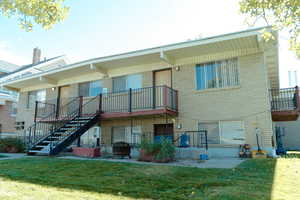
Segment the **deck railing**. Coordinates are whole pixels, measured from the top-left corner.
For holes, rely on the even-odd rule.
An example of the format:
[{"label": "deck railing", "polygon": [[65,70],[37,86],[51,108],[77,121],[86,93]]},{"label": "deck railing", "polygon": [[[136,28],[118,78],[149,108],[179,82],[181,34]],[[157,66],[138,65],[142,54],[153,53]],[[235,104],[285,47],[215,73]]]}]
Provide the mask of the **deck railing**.
[{"label": "deck railing", "polygon": [[[92,102],[95,104],[93,108],[90,105],[90,109],[98,109],[99,105],[101,108],[101,112],[105,113],[126,112],[132,112],[149,110],[160,109],[168,109],[174,111],[178,110],[178,91],[166,86],[152,86],[154,87],[149,87],[134,89],[130,89],[125,91],[106,93],[99,95],[98,101]],[[56,118],[58,119],[63,118],[65,114],[69,110],[73,110],[73,104],[67,105],[69,103],[61,103],[64,102],[71,102],[75,99],[82,98],[81,105],[88,101],[94,97],[72,97],[68,99],[51,99],[44,102],[37,101],[35,107],[35,120],[43,118],[51,113],[56,112]],[[85,112],[81,113],[85,115]]]},{"label": "deck railing", "polygon": [[296,87],[290,88],[275,89],[271,89],[269,90],[271,103],[271,110],[274,111],[289,111],[299,109],[300,104],[299,97],[299,90],[297,85]]}]

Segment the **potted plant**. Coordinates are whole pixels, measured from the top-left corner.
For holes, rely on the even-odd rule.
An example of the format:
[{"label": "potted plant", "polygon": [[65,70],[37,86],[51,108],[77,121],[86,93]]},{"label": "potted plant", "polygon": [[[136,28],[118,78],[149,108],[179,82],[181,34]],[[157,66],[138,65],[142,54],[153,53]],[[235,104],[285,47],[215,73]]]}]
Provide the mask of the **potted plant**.
[{"label": "potted plant", "polygon": [[141,142],[140,149],[140,154],[139,161],[154,162],[170,162],[174,160],[175,154],[175,146],[169,140],[165,139],[162,140],[162,141],[158,143],[154,143],[148,140],[144,140]]},{"label": "potted plant", "polygon": [[154,159],[154,157],[157,153],[159,149],[159,144],[153,143],[151,141],[147,140],[142,140],[142,141],[139,147],[140,148],[140,152],[139,161],[141,161],[152,162]]}]

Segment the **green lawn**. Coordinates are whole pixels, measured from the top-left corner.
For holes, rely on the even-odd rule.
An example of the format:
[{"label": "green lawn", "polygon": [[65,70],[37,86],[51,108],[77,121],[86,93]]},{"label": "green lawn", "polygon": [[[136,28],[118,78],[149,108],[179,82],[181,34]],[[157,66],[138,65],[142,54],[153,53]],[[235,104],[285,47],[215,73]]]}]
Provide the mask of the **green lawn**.
[{"label": "green lawn", "polygon": [[275,200],[300,199],[299,193],[300,177],[300,158],[294,158],[266,159],[256,160],[250,160],[243,162],[240,166],[235,169],[207,169],[146,165],[129,164],[98,161],[69,160],[56,158],[45,158],[37,157],[12,160],[4,160],[0,161],[0,200],[15,200],[28,199],[32,200],[49,199],[80,200],[84,199],[93,200],[140,199],[164,199],[168,200],[175,199],[236,200],[258,200],[262,199],[267,200]]}]

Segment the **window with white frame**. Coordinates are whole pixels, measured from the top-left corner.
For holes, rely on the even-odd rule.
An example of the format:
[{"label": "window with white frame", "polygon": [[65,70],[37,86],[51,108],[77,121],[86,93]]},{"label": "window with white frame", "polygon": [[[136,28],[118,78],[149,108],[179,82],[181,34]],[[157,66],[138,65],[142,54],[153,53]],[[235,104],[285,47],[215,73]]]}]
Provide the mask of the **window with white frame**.
[{"label": "window with white frame", "polygon": [[200,123],[198,124],[199,130],[206,130],[207,132],[207,138],[208,144],[220,144],[220,138],[219,123],[217,122],[208,122],[204,123]]},{"label": "window with white frame", "polygon": [[230,59],[226,60],[218,61],[202,64],[197,64],[196,67],[196,86],[197,90],[202,90],[212,88],[223,88],[235,86],[239,85],[239,80],[238,69],[237,58],[233,58],[235,59]]},{"label": "window with white frame", "polygon": [[12,102],[9,107],[9,112],[12,117],[15,117],[17,113],[17,103],[16,102]]},{"label": "window with white frame", "polygon": [[113,78],[113,92],[117,92],[124,91],[128,90],[129,88],[134,89],[141,88],[142,86],[142,74],[132,74],[134,75],[130,75]]},{"label": "window with white frame", "polygon": [[208,144],[245,144],[245,137],[244,122],[242,121],[218,121],[214,122],[201,122],[198,124],[199,130],[206,130],[207,132],[207,136]]},{"label": "window with white frame", "polygon": [[292,87],[296,86],[298,83],[297,70],[293,70],[293,71],[291,70],[289,71],[288,72],[289,82],[289,86]]},{"label": "window with white frame", "polygon": [[[35,104],[36,101],[43,102],[46,100],[46,90],[38,90],[36,91],[32,91],[28,92],[27,103],[27,108],[34,108]],[[43,105],[45,104],[41,104],[39,105]]]},{"label": "window with white frame", "polygon": [[126,126],[120,126],[116,127],[112,127],[112,143],[121,142],[125,142],[131,144],[140,144],[141,142],[141,126],[132,126],[134,127]]},{"label": "window with white frame", "polygon": [[79,84],[79,96],[87,97],[92,96],[96,96],[103,92],[102,81],[98,80],[94,81],[93,81],[82,83]]}]

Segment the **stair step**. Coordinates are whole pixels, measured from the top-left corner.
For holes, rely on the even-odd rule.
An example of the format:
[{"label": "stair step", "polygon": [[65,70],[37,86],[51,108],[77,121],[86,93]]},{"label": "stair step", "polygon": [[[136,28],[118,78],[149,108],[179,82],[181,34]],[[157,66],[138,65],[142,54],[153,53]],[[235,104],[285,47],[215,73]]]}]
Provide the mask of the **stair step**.
[{"label": "stair step", "polygon": [[80,118],[76,118],[75,120],[90,120],[94,117],[78,117]]},{"label": "stair step", "polygon": [[73,128],[60,128],[60,130],[67,130],[65,131],[71,130],[75,130],[74,126]]},{"label": "stair step", "polygon": [[45,145],[36,145],[35,147],[43,148],[48,146],[48,143],[47,145],[43,146]]},{"label": "stair step", "polygon": [[30,150],[27,152],[32,153],[50,153],[48,151],[44,151],[36,150]]},{"label": "stair step", "polygon": [[90,120],[71,120],[70,123],[85,123],[89,121]]},{"label": "stair step", "polygon": [[79,124],[67,124],[64,126],[71,127],[79,127],[83,125]]}]

